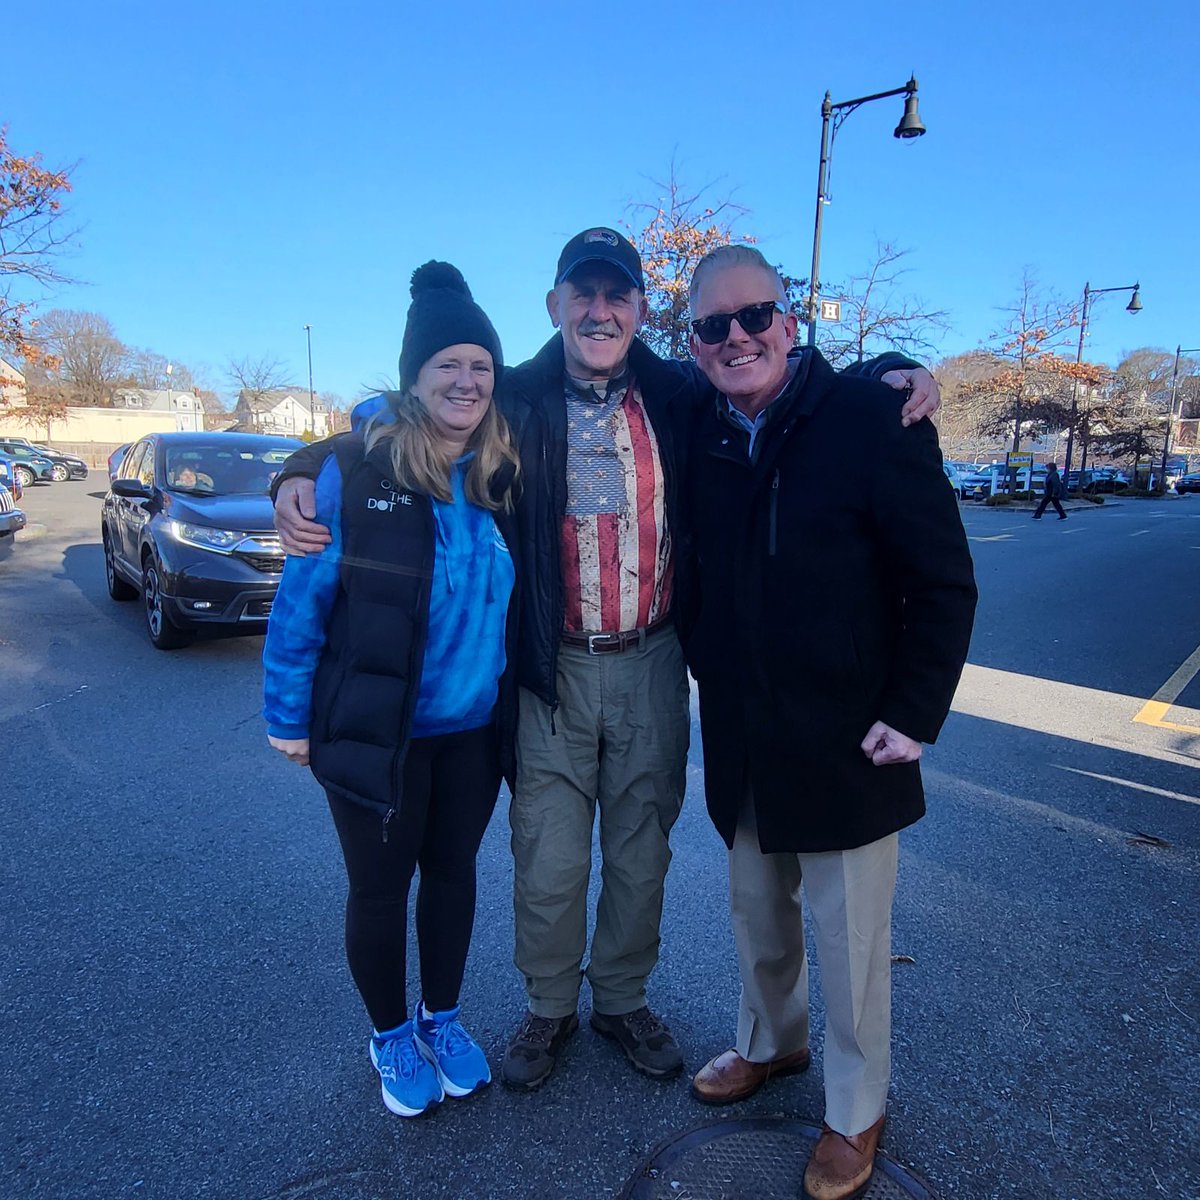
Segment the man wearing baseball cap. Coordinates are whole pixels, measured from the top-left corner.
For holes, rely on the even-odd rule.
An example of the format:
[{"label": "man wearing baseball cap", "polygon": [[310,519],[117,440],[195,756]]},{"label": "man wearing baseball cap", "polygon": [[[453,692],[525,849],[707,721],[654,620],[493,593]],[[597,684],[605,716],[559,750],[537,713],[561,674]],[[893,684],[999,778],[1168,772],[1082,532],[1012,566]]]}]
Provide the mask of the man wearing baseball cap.
[{"label": "man wearing baseball cap", "polygon": [[[592,992],[591,1026],[620,1047],[636,1069],[654,1078],[674,1077],[684,1065],[677,1041],[647,1001],[647,981],[657,962],[665,875],[670,861],[669,835],[683,804],[690,725],[690,692],[673,609],[673,531],[678,529],[680,438],[708,385],[693,365],[661,360],[635,336],[647,310],[641,260],[629,239],[611,228],[594,226],[565,244],[545,304],[557,332],[533,359],[504,373],[495,395],[518,441],[522,470],[516,551],[521,594],[516,676],[521,687],[516,779],[510,813],[514,859],[515,963],[524,976],[529,1006],[507,1046],[500,1076],[509,1087],[532,1090],[546,1080],[577,1025],[581,979],[586,976]],[[290,458],[277,501],[277,525],[289,552],[319,550],[325,542],[297,475],[315,474],[323,453],[320,442]],[[914,420],[937,408],[936,384],[918,365],[893,354],[859,368],[914,392],[904,412]],[[602,867],[595,927],[588,954],[588,886],[597,806]]]}]

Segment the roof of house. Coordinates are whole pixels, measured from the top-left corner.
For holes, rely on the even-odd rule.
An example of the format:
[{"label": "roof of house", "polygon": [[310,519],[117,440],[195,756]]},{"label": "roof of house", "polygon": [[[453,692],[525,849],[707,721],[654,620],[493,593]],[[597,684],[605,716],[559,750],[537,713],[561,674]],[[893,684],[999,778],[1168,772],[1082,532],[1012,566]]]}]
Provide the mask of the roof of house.
[{"label": "roof of house", "polygon": [[[295,388],[277,388],[253,394],[249,389],[244,389],[238,393],[238,404],[249,403],[254,400],[258,408],[266,410],[274,409],[290,399],[299,407],[306,411],[311,411],[307,389]],[[323,411],[323,406],[319,400],[314,400],[313,407],[318,411]]]},{"label": "roof of house", "polygon": [[139,388],[119,388],[113,392],[113,407],[135,408],[150,411],[172,412],[182,409],[197,410],[202,409],[199,399],[189,390],[173,391]]},{"label": "roof of house", "polygon": [[25,383],[25,375],[10,363],[0,356],[0,378],[10,382]]}]

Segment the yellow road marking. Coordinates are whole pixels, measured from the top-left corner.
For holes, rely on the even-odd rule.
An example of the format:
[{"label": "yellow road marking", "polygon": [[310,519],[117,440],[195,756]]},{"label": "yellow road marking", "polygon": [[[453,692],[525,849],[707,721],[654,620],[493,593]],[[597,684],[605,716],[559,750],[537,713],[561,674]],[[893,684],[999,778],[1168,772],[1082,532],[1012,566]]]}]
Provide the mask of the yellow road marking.
[{"label": "yellow road marking", "polygon": [[1133,722],[1200,735],[1200,728],[1168,722],[1165,718],[1177,698],[1200,671],[1200,646],[1187,659],[1143,706],[1133,718]]}]

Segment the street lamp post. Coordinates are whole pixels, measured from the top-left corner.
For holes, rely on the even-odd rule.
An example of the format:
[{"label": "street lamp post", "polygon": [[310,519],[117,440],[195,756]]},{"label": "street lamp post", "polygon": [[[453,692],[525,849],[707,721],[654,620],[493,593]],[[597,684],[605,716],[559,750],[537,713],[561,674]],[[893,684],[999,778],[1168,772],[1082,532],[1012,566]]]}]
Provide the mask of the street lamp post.
[{"label": "street lamp post", "polygon": [[829,167],[834,139],[844,120],[862,104],[899,95],[906,96],[902,119],[894,131],[894,136],[899,139],[915,138],[927,133],[918,111],[918,85],[914,75],[904,87],[842,102],[832,103],[830,91],[826,92],[822,107],[822,126],[812,263],[808,304],[808,346],[815,346],[819,306],[819,284],[820,252],[823,218],[823,208],[829,201],[827,196]]},{"label": "street lamp post", "polygon": [[1182,354],[1200,353],[1200,347],[1192,348],[1183,348],[1177,345],[1175,354],[1165,433],[1160,482],[1165,492],[1167,464],[1173,428],[1180,359]]},{"label": "street lamp post", "polygon": [[[1076,363],[1077,367],[1081,365],[1091,298],[1104,293],[1132,291],[1133,295],[1127,307],[1129,313],[1138,313],[1142,307],[1140,296],[1140,282],[1130,286],[1095,289],[1091,289],[1089,283],[1085,283],[1081,312],[1080,331]],[[1073,381],[1071,404],[1063,478],[1069,491],[1075,427],[1077,419],[1079,378],[1077,373]]]},{"label": "street lamp post", "polygon": [[310,419],[313,424],[313,432],[315,435],[315,418],[312,363],[311,330],[312,328],[310,324],[303,326],[306,333],[307,341],[309,387],[309,396],[310,402],[309,409]]}]

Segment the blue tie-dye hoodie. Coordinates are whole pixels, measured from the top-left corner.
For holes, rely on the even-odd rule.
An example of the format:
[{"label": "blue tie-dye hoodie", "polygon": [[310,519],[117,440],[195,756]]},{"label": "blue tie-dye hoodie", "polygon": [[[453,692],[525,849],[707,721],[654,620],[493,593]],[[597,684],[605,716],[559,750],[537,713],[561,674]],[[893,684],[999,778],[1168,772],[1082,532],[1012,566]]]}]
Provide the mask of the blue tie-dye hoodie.
[{"label": "blue tie-dye hoodie", "polygon": [[[411,736],[422,737],[469,730],[489,723],[497,699],[499,680],[505,668],[505,624],[515,576],[511,556],[491,513],[466,500],[463,479],[470,454],[456,461],[451,476],[452,501],[432,500],[435,535],[435,552],[427,637]],[[264,651],[264,712],[270,735],[293,740],[310,736],[313,679],[325,642],[325,628],[338,593],[343,542],[340,468],[335,455],[328,456],[316,481],[316,519],[330,529],[333,539],[322,553],[288,557],[274,604]]]}]

